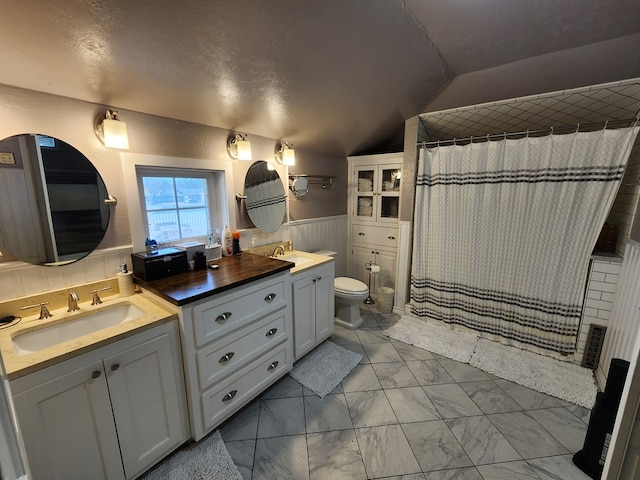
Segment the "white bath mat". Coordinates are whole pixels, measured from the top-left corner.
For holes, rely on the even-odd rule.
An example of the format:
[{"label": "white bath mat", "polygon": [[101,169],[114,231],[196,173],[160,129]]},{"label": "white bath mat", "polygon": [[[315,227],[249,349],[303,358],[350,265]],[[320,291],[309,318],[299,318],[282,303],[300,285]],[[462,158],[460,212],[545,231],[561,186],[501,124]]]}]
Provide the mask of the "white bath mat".
[{"label": "white bath mat", "polygon": [[329,341],[325,341],[313,351],[300,360],[288,374],[304,386],[312,391],[322,398],[332,391],[360,361],[362,359],[362,355],[352,352]]},{"label": "white bath mat", "polygon": [[442,326],[436,325],[428,321],[415,318],[404,314],[396,324],[383,330],[386,335],[397,340],[422,348],[430,352],[464,363],[469,363],[479,339],[477,335],[455,330]]},{"label": "white bath mat", "polygon": [[574,364],[561,361],[488,340],[480,338],[470,364],[484,371],[527,387],[588,408],[592,408],[595,401],[597,390],[592,371]]},{"label": "white bath mat", "polygon": [[228,453],[218,429],[206,438],[197,443],[182,448],[170,456],[140,478],[142,480],[243,480],[241,475]]}]

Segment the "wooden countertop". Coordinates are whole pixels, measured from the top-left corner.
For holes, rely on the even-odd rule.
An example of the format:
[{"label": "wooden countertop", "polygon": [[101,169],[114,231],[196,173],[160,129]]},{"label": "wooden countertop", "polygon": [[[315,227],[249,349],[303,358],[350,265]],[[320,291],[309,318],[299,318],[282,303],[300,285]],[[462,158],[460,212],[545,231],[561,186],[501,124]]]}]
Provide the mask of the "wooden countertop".
[{"label": "wooden countertop", "polygon": [[247,252],[242,252],[241,254],[222,258],[212,262],[220,267],[216,270],[209,268],[202,270],[192,271],[149,282],[134,277],[136,283],[174,305],[181,306],[231,289],[274,274],[286,271],[294,267],[294,263],[257,255]]}]

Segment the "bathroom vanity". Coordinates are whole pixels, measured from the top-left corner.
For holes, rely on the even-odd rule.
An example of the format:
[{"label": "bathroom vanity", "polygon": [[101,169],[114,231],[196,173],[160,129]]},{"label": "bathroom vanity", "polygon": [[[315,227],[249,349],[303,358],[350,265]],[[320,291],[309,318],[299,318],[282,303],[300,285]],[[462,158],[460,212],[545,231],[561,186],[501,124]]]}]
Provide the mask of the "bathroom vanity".
[{"label": "bathroom vanity", "polygon": [[[245,252],[240,255],[217,259],[218,268],[187,272],[151,282],[137,281],[143,293],[118,298],[115,278],[110,283],[114,292],[100,305],[81,304],[80,312],[65,312],[66,291],[51,292],[31,301],[51,300],[53,317],[40,321],[35,313],[17,325],[0,331],[0,347],[6,366],[31,469],[35,479],[101,478],[134,479],[188,440],[200,440],[290,370],[296,361],[333,333],[333,298],[334,258],[302,252],[288,252],[277,259]],[[88,299],[94,285],[78,287],[79,298]],[[10,308],[15,310],[25,299],[13,301]],[[78,321],[79,330],[66,328]],[[94,328],[90,333],[82,333],[84,328]],[[127,318],[113,320],[120,314]]]},{"label": "bathroom vanity", "polygon": [[164,307],[177,313],[180,323],[184,368],[192,436],[194,440],[199,440],[282,376],[289,371],[293,363],[293,330],[291,304],[291,287],[289,271],[295,264],[244,252],[240,255],[222,258],[216,261],[218,268],[191,272],[151,282],[138,282],[142,288],[158,296],[162,301]]},{"label": "bathroom vanity", "polygon": [[[52,309],[53,317],[43,320],[27,318],[11,330],[3,329],[0,342],[33,479],[103,478],[114,479],[135,478],[187,440],[189,434],[177,320],[175,315],[161,308],[140,294],[126,299],[106,299],[102,306],[90,306],[87,301],[79,313],[65,313],[65,309]],[[96,313],[103,322],[105,312],[118,311],[122,305],[133,305],[139,314],[127,321],[58,343],[52,339],[62,338],[60,328],[69,322],[90,320]],[[21,337],[30,340],[33,351],[15,349]],[[28,336],[47,332],[48,339]],[[51,345],[37,342],[50,341]]]}]

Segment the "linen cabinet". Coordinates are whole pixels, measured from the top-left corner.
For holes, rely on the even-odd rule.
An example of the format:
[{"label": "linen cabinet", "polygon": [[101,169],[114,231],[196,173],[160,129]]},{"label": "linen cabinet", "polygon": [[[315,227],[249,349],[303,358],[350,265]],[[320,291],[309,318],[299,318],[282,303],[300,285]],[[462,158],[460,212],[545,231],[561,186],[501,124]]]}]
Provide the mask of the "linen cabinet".
[{"label": "linen cabinet", "polygon": [[368,284],[370,276],[365,264],[372,263],[380,265],[380,273],[372,276],[371,291],[374,296],[377,288],[382,286],[395,288],[398,246],[398,225],[403,156],[402,152],[390,154],[370,155],[348,157],[349,179],[348,191],[349,199],[349,262],[349,275]]}]

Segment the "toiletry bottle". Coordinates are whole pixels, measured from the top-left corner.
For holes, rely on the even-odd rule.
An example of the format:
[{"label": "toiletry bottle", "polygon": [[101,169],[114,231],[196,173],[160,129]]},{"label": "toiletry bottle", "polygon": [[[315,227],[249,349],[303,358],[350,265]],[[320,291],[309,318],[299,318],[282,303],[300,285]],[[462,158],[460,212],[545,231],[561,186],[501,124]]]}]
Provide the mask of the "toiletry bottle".
[{"label": "toiletry bottle", "polygon": [[240,244],[240,232],[235,230],[232,234],[232,251],[233,255],[238,255],[241,253]]},{"label": "toiletry bottle", "polygon": [[225,225],[222,236],[222,251],[224,256],[231,256],[233,253],[232,246],[232,242],[233,238],[228,224]]},{"label": "toiletry bottle", "polygon": [[133,281],[132,273],[128,271],[126,263],[119,266],[120,271],[117,275],[118,286],[119,288],[120,296],[129,296],[133,295],[135,291],[135,287]]}]

